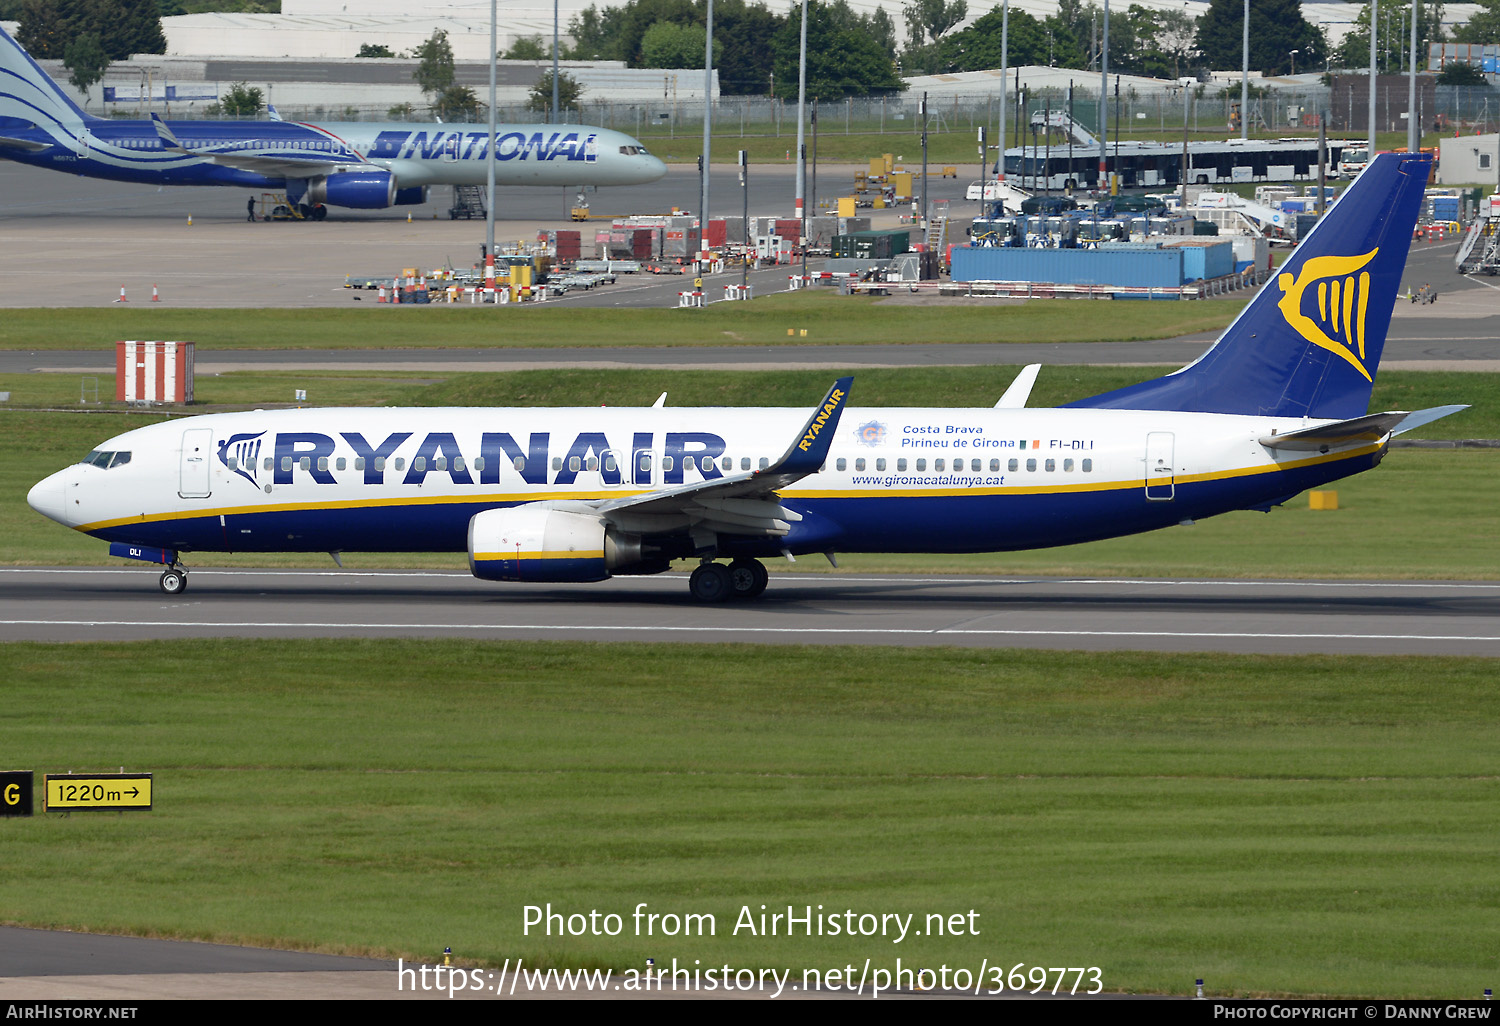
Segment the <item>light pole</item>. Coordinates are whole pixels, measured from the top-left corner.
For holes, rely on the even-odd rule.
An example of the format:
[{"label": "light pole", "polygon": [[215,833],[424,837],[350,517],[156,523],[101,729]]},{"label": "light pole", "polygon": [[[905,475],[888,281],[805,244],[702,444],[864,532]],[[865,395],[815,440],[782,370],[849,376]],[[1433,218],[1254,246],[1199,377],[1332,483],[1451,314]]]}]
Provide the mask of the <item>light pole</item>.
[{"label": "light pole", "polygon": [[1298,49],[1293,49],[1289,51],[1291,63],[1291,76],[1295,76],[1295,57],[1301,51]]},{"label": "light pole", "polygon": [[1242,31],[1242,78],[1241,89],[1240,136],[1243,142],[1248,140],[1248,74],[1249,60],[1248,56],[1249,40],[1249,0],[1244,0]]}]

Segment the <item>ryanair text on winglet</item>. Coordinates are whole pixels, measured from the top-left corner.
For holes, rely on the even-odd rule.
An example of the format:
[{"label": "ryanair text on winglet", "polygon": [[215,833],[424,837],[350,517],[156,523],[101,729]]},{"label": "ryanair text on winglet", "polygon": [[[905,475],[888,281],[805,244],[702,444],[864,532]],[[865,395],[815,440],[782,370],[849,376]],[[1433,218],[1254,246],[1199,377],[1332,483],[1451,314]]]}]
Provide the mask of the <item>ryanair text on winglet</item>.
[{"label": "ryanair text on winglet", "polygon": [[807,431],[799,443],[797,448],[807,452],[816,439],[829,418],[838,408],[846,393],[839,389],[834,389],[830,394],[829,399],[818,414],[812,421]]}]

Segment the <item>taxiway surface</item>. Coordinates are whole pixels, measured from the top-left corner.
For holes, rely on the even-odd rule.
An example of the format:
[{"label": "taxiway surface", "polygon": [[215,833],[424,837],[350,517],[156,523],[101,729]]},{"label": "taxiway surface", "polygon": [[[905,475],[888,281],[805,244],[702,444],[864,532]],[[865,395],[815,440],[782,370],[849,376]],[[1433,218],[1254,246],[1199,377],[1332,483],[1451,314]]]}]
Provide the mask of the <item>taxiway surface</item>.
[{"label": "taxiway surface", "polygon": [[1211,581],[1158,579],[1087,580],[948,576],[774,573],[766,595],[751,603],[702,606],[689,600],[685,574],[613,579],[598,585],[495,586],[461,572],[193,569],[187,593],[168,599],[157,592],[155,571],[135,568],[0,568],[0,640],[120,640],[205,638],[393,637],[713,643],[733,642],[1269,653],[1411,654],[1500,656],[1500,582]]}]

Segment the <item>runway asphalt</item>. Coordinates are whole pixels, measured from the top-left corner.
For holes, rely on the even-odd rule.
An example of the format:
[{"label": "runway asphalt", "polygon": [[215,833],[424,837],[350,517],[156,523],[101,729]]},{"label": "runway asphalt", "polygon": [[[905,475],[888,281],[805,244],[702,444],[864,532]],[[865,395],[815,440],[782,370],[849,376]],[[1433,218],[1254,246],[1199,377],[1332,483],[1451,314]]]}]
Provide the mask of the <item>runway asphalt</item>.
[{"label": "runway asphalt", "polygon": [[642,641],[705,644],[732,642],[1187,652],[1479,655],[1500,657],[1500,582],[1106,580],[785,573],[772,566],[771,586],[759,601],[705,607],[689,600],[685,574],[619,578],[595,585],[522,586],[485,584],[463,572],[194,569],[187,592],[170,600],[159,593],[151,568],[0,568],[0,639],[53,641],[174,639],[216,637],[285,638],[455,637],[494,640]]}]

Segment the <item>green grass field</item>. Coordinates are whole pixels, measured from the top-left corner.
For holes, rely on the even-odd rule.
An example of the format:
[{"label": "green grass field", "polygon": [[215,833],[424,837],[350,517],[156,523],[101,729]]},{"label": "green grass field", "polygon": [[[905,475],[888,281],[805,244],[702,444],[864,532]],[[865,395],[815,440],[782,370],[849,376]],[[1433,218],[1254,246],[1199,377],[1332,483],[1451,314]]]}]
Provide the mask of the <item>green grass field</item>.
[{"label": "green grass field", "polygon": [[[51,815],[6,822],[0,918],[8,923],[388,955],[430,962],[448,945],[463,963],[640,967],[645,959],[794,968],[873,964],[1098,966],[1108,990],[1181,993],[1200,975],[1213,993],[1476,997],[1493,975],[1496,927],[1493,721],[1500,715],[1492,661],[1465,659],[1173,656],[1002,651],[383,642],[195,641],[2,646],[7,768],[153,771],[157,806],[151,813]],[[976,937],[760,938],[730,932],[741,906],[978,915]],[[523,906],[548,904],[561,911],[714,913],[718,935],[693,939],[523,936]]]},{"label": "green grass field", "polygon": [[[1059,300],[944,307],[937,317],[931,307],[811,290],[765,296],[747,304],[715,304],[703,310],[570,308],[554,306],[497,309],[377,306],[373,301],[343,309],[14,309],[0,319],[0,350],[42,350],[104,348],[113,360],[113,342],[122,339],[172,339],[194,341],[202,351],[214,348],[272,349],[561,347],[711,345],[884,344],[1115,341],[1167,338],[1224,328],[1245,304],[1243,298],[1177,303],[1120,303]],[[787,329],[809,333],[788,338]]]},{"label": "green grass field", "polygon": [[[840,554],[840,568],[851,571],[1130,576],[1500,579],[1500,537],[1492,528],[1500,500],[1500,453],[1494,450],[1394,451],[1379,469],[1338,483],[1340,511],[1311,511],[1303,498],[1269,514],[1242,512],[1144,535],[1040,551],[954,556]],[[199,394],[206,402],[243,406],[282,404],[296,386],[307,388],[312,402],[419,405],[646,405],[660,393],[713,405],[809,405],[825,391],[833,371],[774,371],[749,373],[565,370],[462,375],[426,382],[384,376],[238,373],[199,379]],[[0,417],[0,564],[93,565],[105,560],[105,545],[49,522],[26,507],[24,494],[38,479],[77,460],[110,435],[159,419],[159,415],[117,412],[43,413],[16,409]],[[1500,375],[1390,371],[1380,377],[1371,409],[1411,409],[1462,401],[1475,407],[1413,433],[1428,438],[1500,437]],[[992,405],[1018,367],[857,371],[854,396],[859,405]],[[1054,405],[1146,378],[1166,368],[1069,367],[1044,369],[1034,392],[1034,405]],[[15,403],[76,403],[76,375],[0,375],[0,390],[11,388]],[[343,557],[350,567],[466,568],[465,554],[354,554]],[[205,555],[189,561],[202,565],[325,566],[326,555]],[[777,572],[827,572],[824,560],[804,559]],[[102,394],[113,394],[109,379],[103,379]]]}]

